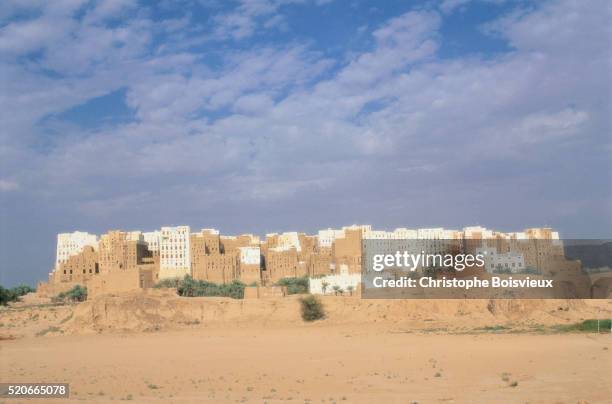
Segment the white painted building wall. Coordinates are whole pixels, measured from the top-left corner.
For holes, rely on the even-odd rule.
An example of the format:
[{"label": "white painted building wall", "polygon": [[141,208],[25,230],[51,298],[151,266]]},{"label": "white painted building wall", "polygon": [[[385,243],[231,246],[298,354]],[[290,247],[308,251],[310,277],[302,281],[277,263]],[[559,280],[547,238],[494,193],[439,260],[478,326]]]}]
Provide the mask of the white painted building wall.
[{"label": "white painted building wall", "polygon": [[250,241],[249,241],[251,245],[259,245],[261,242],[260,237],[256,235],[252,234],[244,234],[240,236],[244,236],[249,237]]},{"label": "white painted building wall", "polygon": [[126,241],[138,241],[142,242],[146,241],[144,239],[143,233],[140,231],[128,231],[130,232],[126,232]]},{"label": "white painted building wall", "polygon": [[478,234],[483,239],[489,239],[493,237],[494,232],[490,230],[480,226],[471,226],[467,227],[464,227],[463,232],[464,237],[468,239],[470,239],[474,238]]},{"label": "white painted building wall", "polygon": [[[519,240],[527,240],[528,238],[525,232],[514,232],[512,233],[507,233],[507,238]],[[501,233],[504,234],[506,233]]]},{"label": "white painted building wall", "polygon": [[[309,278],[309,288],[311,294],[326,295],[333,295],[334,291],[333,287],[338,285],[347,295],[349,286],[352,286],[354,291],[356,292],[361,282],[361,274],[350,274],[346,271],[341,271],[341,273],[336,275],[329,275],[318,278]],[[323,287],[324,282],[327,286],[324,294]]]},{"label": "white painted building wall", "polygon": [[413,240],[418,238],[418,231],[416,230],[404,228],[396,228],[393,233],[396,240],[397,239],[409,239]]},{"label": "white painted building wall", "polygon": [[327,248],[331,248],[334,241],[338,238],[344,238],[345,234],[344,230],[338,230],[329,228],[327,229],[318,231],[317,242],[319,247]]},{"label": "white painted building wall", "polygon": [[261,256],[260,247],[256,246],[251,246],[247,247],[239,247],[240,255],[240,260],[241,264],[252,265],[260,265],[261,261]]},{"label": "white painted building wall", "polygon": [[301,251],[301,247],[299,239],[299,236],[297,232],[286,232],[278,235],[278,239],[277,246],[278,250],[288,250],[294,248],[299,252]]},{"label": "white painted building wall", "polygon": [[159,252],[161,232],[159,231],[154,231],[150,232],[144,232],[143,234],[143,238],[146,243],[147,243],[148,249],[150,251],[155,252]]},{"label": "white painted building wall", "polygon": [[496,248],[492,247],[480,248],[476,249],[475,253],[484,255],[484,260],[485,270],[490,273],[500,269],[508,270],[514,273],[522,272],[526,268],[525,265],[523,253],[516,252],[498,253]]},{"label": "white painted building wall", "polygon": [[449,240],[454,239],[457,232],[456,230],[450,230],[442,228],[423,228],[417,230],[417,238],[422,239],[436,239]]},{"label": "white painted building wall", "polygon": [[176,227],[162,227],[160,233],[160,272],[159,279],[182,277],[191,273],[190,246],[190,230],[189,226],[178,226]]},{"label": "white painted building wall", "polygon": [[76,231],[71,233],[61,233],[57,235],[56,258],[56,269],[59,264],[67,261],[69,257],[80,253],[85,246],[91,246],[97,249],[98,247],[98,240],[96,235],[85,232]]},{"label": "white painted building wall", "polygon": [[362,236],[366,234],[367,232],[372,230],[372,226],[370,225],[358,225],[355,224],[350,226],[345,226],[341,229],[345,231],[348,230],[361,230],[362,234]]}]

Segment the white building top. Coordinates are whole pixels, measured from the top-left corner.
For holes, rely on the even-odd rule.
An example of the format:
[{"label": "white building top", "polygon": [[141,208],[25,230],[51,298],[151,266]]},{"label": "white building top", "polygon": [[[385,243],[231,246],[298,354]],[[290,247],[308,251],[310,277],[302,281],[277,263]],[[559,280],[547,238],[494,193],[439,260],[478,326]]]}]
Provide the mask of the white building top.
[{"label": "white building top", "polygon": [[239,247],[240,255],[240,263],[248,265],[260,265],[261,261],[261,255],[260,248],[255,246],[251,246],[247,247]]},{"label": "white building top", "polygon": [[90,246],[97,250],[98,246],[98,240],[96,235],[85,232],[76,231],[71,233],[61,233],[57,235],[56,261],[56,265],[67,261],[69,257],[80,253],[85,246]]}]

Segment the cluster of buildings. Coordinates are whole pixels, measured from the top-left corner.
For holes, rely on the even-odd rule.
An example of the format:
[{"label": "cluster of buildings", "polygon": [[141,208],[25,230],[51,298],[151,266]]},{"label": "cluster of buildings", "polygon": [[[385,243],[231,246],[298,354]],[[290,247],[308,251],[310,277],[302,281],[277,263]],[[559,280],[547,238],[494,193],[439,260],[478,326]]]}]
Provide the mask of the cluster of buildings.
[{"label": "cluster of buildings", "polygon": [[196,279],[217,283],[228,283],[237,279],[248,285],[273,285],[282,278],[299,277],[311,277],[311,289],[326,293],[324,285],[341,285],[344,289],[359,286],[364,248],[396,249],[403,240],[420,240],[419,248],[429,251],[447,251],[452,244],[464,249],[485,251],[487,272],[503,267],[517,272],[528,267],[541,268],[551,256],[564,256],[558,233],[549,228],[537,228],[515,233],[496,232],[482,227],[467,227],[461,230],[399,228],[393,231],[373,230],[370,225],[353,225],[337,229],[322,229],[315,235],[293,232],[267,234],[263,239],[255,235],[226,236],[214,229],[204,229],[194,233],[189,226],[164,227],[152,232],[130,231],[111,231],[100,236],[78,231],[58,235],[56,261],[48,281],[39,283],[39,292],[51,295],[64,291],[77,284],[86,285],[91,293],[113,292],[150,287],[163,279],[180,278],[189,275]]}]

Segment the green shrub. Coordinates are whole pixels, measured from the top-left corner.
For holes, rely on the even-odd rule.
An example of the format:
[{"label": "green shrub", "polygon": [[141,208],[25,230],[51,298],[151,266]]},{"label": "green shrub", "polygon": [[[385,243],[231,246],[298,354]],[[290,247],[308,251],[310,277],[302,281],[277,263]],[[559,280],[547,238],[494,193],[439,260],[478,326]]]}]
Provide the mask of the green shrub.
[{"label": "green shrub", "polygon": [[25,284],[21,284],[11,289],[18,296],[22,296],[35,291],[37,290]]},{"label": "green shrub", "polygon": [[5,305],[11,302],[18,301],[20,297],[27,294],[31,292],[35,292],[35,289],[25,284],[21,284],[13,288],[8,289],[0,286],[0,305]]},{"label": "green shrub", "polygon": [[237,280],[235,280],[228,284],[217,284],[201,280],[195,280],[189,276],[186,276],[179,284],[177,290],[179,295],[188,297],[203,296],[211,296],[230,297],[236,299],[240,299],[244,298],[244,292],[245,284]]},{"label": "green shrub", "polygon": [[303,320],[308,321],[312,321],[324,318],[325,316],[324,309],[322,304],[314,295],[310,295],[300,299],[301,305],[301,313]]},{"label": "green shrub", "polygon": [[170,278],[168,279],[164,279],[160,281],[155,285],[154,284],[154,288],[178,288],[179,284],[180,284],[181,280],[180,278]]},{"label": "green shrub", "polygon": [[7,289],[1,286],[0,287],[0,304],[2,305],[6,305],[10,302],[14,301],[18,298],[17,297],[11,289]]},{"label": "green shrub", "polygon": [[80,302],[85,301],[87,298],[87,288],[84,287],[80,285],[77,285],[71,289],[66,293],[66,297],[71,301]]},{"label": "green shrub", "polygon": [[57,302],[84,302],[87,298],[87,288],[80,285],[76,285],[71,289],[65,292],[63,292],[52,298],[52,301]]},{"label": "green shrub", "polygon": [[594,319],[589,319],[578,323],[566,325],[557,326],[558,331],[569,332],[596,332],[594,333],[600,332],[609,333],[612,329],[611,327],[612,319],[604,319],[600,320]]},{"label": "green shrub", "polygon": [[278,281],[275,285],[287,287],[287,294],[291,295],[292,294],[305,294],[309,293],[309,281],[308,277],[295,277],[291,278],[283,278]]},{"label": "green shrub", "polygon": [[158,288],[169,287],[173,287],[177,289],[178,295],[188,297],[216,296],[221,297],[230,297],[236,299],[243,299],[245,284],[237,280],[235,280],[227,284],[217,284],[201,280],[196,280],[187,275],[182,279],[167,279],[160,282],[154,286]]}]

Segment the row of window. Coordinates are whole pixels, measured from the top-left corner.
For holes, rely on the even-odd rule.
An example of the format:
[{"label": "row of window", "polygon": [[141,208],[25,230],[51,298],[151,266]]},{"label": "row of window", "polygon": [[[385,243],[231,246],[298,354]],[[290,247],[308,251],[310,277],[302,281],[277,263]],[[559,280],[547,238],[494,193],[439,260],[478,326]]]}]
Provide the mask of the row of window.
[{"label": "row of window", "polygon": [[[99,273],[99,269],[96,265],[95,272],[97,274]],[[87,272],[84,268],[82,271],[83,274],[86,274]],[[69,274],[73,275],[73,270],[69,270]],[[89,269],[89,273],[92,274],[93,272],[93,270],[91,269]],[[67,270],[64,270],[63,273],[66,274],[67,274]]]}]

